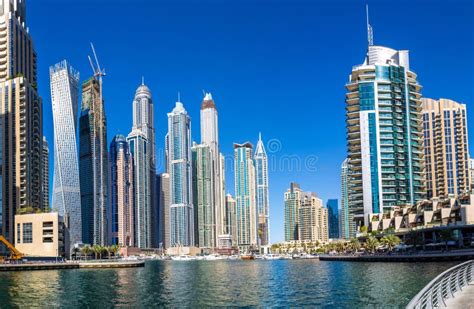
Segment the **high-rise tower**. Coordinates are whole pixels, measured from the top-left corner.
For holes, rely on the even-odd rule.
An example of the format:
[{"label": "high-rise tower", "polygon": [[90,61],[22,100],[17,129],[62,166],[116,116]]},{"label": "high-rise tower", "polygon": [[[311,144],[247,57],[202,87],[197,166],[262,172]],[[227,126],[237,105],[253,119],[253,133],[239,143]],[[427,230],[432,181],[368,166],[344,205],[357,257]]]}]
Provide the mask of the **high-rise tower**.
[{"label": "high-rise tower", "polygon": [[134,217],[134,205],[133,160],[127,140],[124,135],[116,135],[113,139],[110,145],[110,154],[109,158],[110,164],[110,201],[111,207],[110,211],[111,233],[111,239],[113,244],[117,244],[121,246],[135,246],[134,233],[135,224]]},{"label": "high-rise tower", "polygon": [[104,105],[102,94],[101,78],[95,76],[82,83],[82,95],[81,114],[79,123],[80,149],[80,159],[79,163],[80,171],[80,179],[81,201],[83,242],[88,244],[99,245],[106,245],[108,239],[107,230],[108,187],[108,158],[106,128],[106,121]]},{"label": "high-rise tower", "polygon": [[389,212],[393,206],[415,203],[425,197],[424,169],[420,86],[417,81],[417,75],[410,69],[408,51],[404,50],[399,51],[386,47],[369,45],[364,63],[353,68],[347,85],[346,104],[346,120],[349,166],[349,203],[350,211],[359,225],[368,225],[369,215],[375,213]]},{"label": "high-rise tower", "polygon": [[248,142],[241,144],[234,144],[235,191],[237,227],[237,244],[241,251],[247,251],[252,249],[256,249],[258,243],[257,236],[257,215],[256,202],[255,169],[252,154],[252,144]]},{"label": "high-rise tower", "polygon": [[77,121],[79,72],[75,71],[65,60],[55,65],[50,67],[50,79],[54,132],[54,167],[53,188],[52,209],[58,212],[65,219],[65,223],[69,231],[69,243],[73,245],[82,241],[81,208],[81,202],[78,159],[77,138]]},{"label": "high-rise tower", "polygon": [[43,209],[48,210],[50,209],[49,198],[49,146],[45,136],[43,136],[43,144],[42,159],[43,179],[42,183],[43,201]]},{"label": "high-rise tower", "polygon": [[186,110],[181,102],[176,102],[176,106],[168,116],[168,159],[170,179],[170,191],[171,195],[170,208],[170,247],[183,246],[194,246],[194,218],[192,188],[191,138],[191,120]]},{"label": "high-rise tower", "polygon": [[268,165],[267,156],[260,134],[256,148],[254,157],[255,163],[256,201],[258,217],[258,231],[259,245],[265,246],[269,244],[269,208]]},{"label": "high-rise tower", "polygon": [[458,195],[471,190],[469,170],[469,162],[470,158],[469,153],[466,105],[458,103],[454,101],[446,99],[432,100],[434,99],[423,98],[423,114],[424,146],[427,186],[427,198],[448,196],[449,195]]},{"label": "high-rise tower", "polygon": [[1,208],[0,215],[2,224],[1,233],[13,244],[14,218],[17,211],[21,208],[31,207],[36,210],[43,208],[42,179],[42,103],[37,91],[37,58],[32,39],[29,33],[26,21],[26,6],[25,1],[17,0],[2,0],[0,7],[0,188],[0,200]]},{"label": "high-rise tower", "polygon": [[225,223],[225,197],[224,168],[219,147],[218,118],[218,114],[216,106],[211,94],[206,92],[201,105],[200,119],[201,121],[201,144],[209,146],[210,151],[211,173],[211,186],[212,196],[210,202],[214,218],[214,227],[215,231],[212,234],[213,239],[212,243],[217,245],[217,236],[225,234],[226,230]]}]

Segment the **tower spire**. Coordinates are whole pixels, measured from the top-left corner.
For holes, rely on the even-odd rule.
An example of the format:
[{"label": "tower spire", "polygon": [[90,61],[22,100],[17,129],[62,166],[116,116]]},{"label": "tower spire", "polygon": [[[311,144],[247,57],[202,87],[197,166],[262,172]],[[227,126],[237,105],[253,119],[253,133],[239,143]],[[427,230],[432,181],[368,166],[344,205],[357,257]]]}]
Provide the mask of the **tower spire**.
[{"label": "tower spire", "polygon": [[368,41],[368,45],[371,46],[373,45],[373,31],[372,27],[369,22],[369,11],[368,4],[366,4],[366,15],[367,31]]},{"label": "tower spire", "polygon": [[144,85],[144,76],[142,76],[142,85]]}]

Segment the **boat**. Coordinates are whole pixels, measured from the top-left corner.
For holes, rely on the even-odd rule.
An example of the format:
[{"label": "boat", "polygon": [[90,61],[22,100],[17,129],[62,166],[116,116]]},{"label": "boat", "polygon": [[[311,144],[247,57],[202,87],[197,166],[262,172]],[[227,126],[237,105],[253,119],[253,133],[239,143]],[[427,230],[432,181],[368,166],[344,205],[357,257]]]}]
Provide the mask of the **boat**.
[{"label": "boat", "polygon": [[266,260],[279,260],[284,258],[280,255],[276,254],[267,254],[262,257]]},{"label": "boat", "polygon": [[244,260],[254,260],[255,258],[255,256],[253,255],[248,254],[244,255],[241,255],[241,259]]},{"label": "boat", "polygon": [[293,259],[317,259],[320,257],[316,255],[312,255],[307,253],[299,253],[301,254],[293,255]]},{"label": "boat", "polygon": [[181,255],[179,256],[173,256],[170,258],[174,261],[189,261],[196,260],[196,257],[191,256],[187,255]]},{"label": "boat", "polygon": [[224,257],[220,255],[216,254],[209,254],[211,255],[204,256],[204,260],[220,260],[224,259]]}]

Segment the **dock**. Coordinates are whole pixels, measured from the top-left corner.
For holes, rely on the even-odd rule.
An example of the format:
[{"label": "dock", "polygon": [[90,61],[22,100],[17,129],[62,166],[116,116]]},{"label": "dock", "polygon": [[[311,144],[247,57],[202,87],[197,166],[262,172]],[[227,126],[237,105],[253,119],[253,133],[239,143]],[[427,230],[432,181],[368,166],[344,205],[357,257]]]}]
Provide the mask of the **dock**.
[{"label": "dock", "polygon": [[100,261],[82,261],[80,262],[51,263],[29,263],[7,264],[0,264],[0,271],[24,271],[47,270],[70,269],[99,269],[103,268],[107,269],[114,268],[128,268],[145,267],[145,261],[115,261],[111,262],[107,261],[106,262]]}]

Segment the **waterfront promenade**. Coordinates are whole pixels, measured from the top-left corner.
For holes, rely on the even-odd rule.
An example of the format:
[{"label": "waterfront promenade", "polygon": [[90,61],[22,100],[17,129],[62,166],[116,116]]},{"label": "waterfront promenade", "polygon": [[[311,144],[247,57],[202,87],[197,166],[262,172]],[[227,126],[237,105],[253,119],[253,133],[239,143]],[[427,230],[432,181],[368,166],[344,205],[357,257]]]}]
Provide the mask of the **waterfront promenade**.
[{"label": "waterfront promenade", "polygon": [[80,262],[69,262],[47,263],[29,263],[7,264],[0,264],[0,271],[22,271],[45,270],[68,269],[91,268],[123,268],[144,267],[145,264],[144,261],[82,261]]},{"label": "waterfront promenade", "polygon": [[456,309],[454,308],[474,309],[474,282],[472,282],[461,291],[457,292],[454,294],[453,298],[446,300],[446,307]]},{"label": "waterfront promenade", "polygon": [[439,252],[427,253],[401,254],[385,254],[363,255],[320,255],[320,261],[335,261],[358,262],[428,262],[457,261],[474,260],[474,253],[473,249],[468,251]]}]

